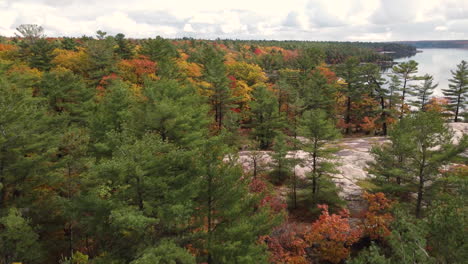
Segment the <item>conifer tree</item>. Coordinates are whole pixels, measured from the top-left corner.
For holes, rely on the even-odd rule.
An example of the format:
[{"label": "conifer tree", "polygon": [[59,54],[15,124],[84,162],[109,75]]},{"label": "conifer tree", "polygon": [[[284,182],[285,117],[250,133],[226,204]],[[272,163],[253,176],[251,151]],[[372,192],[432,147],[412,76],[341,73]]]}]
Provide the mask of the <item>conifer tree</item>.
[{"label": "conifer tree", "polygon": [[171,240],[173,244],[183,246],[184,241],[191,236],[190,231],[195,227],[193,217],[195,210],[195,199],[199,191],[200,175],[196,169],[195,152],[182,150],[171,144],[162,141],[158,135],[149,133],[144,135],[139,139],[133,135],[129,129],[120,133],[114,132],[110,133],[111,138],[115,141],[112,157],[107,159],[103,159],[91,169],[87,181],[90,186],[82,196],[81,202],[77,204],[78,209],[77,219],[82,219],[81,224],[86,236],[97,237],[93,244],[103,252],[109,252],[108,256],[97,257],[105,262],[113,260],[128,263],[134,260],[138,263],[144,263],[142,259],[151,258],[157,248],[162,246],[165,240]]},{"label": "conifer tree", "polygon": [[206,255],[199,261],[210,264],[219,263],[269,263],[266,251],[258,242],[258,238],[269,233],[274,225],[278,223],[278,218],[272,216],[268,207],[257,207],[260,197],[248,193],[248,181],[242,178],[241,170],[234,159],[223,161],[223,157],[230,156],[224,144],[220,143],[220,138],[212,138],[203,149],[200,159],[200,166],[203,177],[200,188],[199,207],[199,220],[203,223],[202,236],[203,240],[199,247],[202,251],[206,251]]},{"label": "conifer tree", "polygon": [[108,132],[115,131],[119,132],[124,130],[125,125],[130,120],[132,107],[134,107],[135,99],[127,84],[119,80],[111,82],[102,96],[97,96],[96,101],[89,117],[89,125],[91,141],[95,155],[109,155],[112,151],[111,142],[107,134]]},{"label": "conifer tree", "polygon": [[363,84],[362,71],[357,58],[353,57],[349,58],[342,64],[337,67],[337,72],[339,76],[343,78],[346,83],[343,89],[343,93],[346,97],[346,103],[344,116],[345,128],[345,133],[350,135],[351,131],[352,111],[352,107],[355,102],[360,100],[362,94]]},{"label": "conifer tree", "polygon": [[87,71],[87,76],[91,85],[96,86],[98,85],[104,76],[107,76],[116,71],[115,69],[116,61],[116,57],[114,51],[115,40],[111,37],[95,40],[88,40],[85,44],[85,50],[88,56],[89,69]]},{"label": "conifer tree", "polygon": [[202,58],[204,67],[203,79],[211,85],[207,88],[207,92],[212,109],[214,113],[215,124],[218,132],[223,128],[223,121],[233,102],[232,93],[229,87],[229,80],[227,77],[227,72],[226,67],[224,64],[224,54],[213,47],[207,45],[203,50]]},{"label": "conifer tree", "polygon": [[58,114],[69,114],[69,123],[78,123],[83,124],[85,121],[90,110],[91,100],[94,95],[94,89],[88,88],[85,84],[81,77],[78,76],[69,70],[64,68],[56,68],[49,72],[45,73],[39,86],[39,93],[47,99],[51,109]]},{"label": "conifer tree", "polygon": [[132,58],[134,54],[132,45],[130,43],[126,38],[125,40],[125,35],[121,33],[118,33],[114,38],[117,44],[117,47],[115,51],[119,56],[122,59],[130,59]]},{"label": "conifer tree", "polygon": [[326,117],[326,113],[322,110],[311,110],[304,113],[300,129],[301,133],[300,134],[305,137],[307,141],[303,145],[303,149],[310,154],[308,158],[311,164],[311,170],[310,175],[312,182],[312,192],[314,201],[319,189],[319,182],[322,177],[336,173],[335,165],[331,159],[333,159],[332,153],[336,152],[336,149],[326,145],[331,141],[336,139],[339,137],[339,133],[332,122]]},{"label": "conifer tree", "polygon": [[378,175],[383,175],[389,178],[396,176],[398,185],[401,183],[400,179],[405,178],[409,181],[408,184],[413,184],[417,186],[417,199],[415,208],[415,214],[418,218],[422,216],[422,208],[426,193],[429,187],[426,182],[434,180],[437,177],[439,169],[467,148],[467,137],[463,138],[458,145],[452,145],[451,140],[453,135],[447,127],[442,118],[435,112],[429,111],[427,112],[419,112],[402,119],[396,126],[390,138],[391,141],[390,146],[377,147],[373,151],[377,161],[373,166]]},{"label": "conifer tree", "polygon": [[449,88],[445,89],[442,89],[444,96],[449,100],[448,109],[454,113],[454,122],[459,122],[459,118],[463,111],[466,107],[466,101],[468,101],[468,63],[463,60],[457,67],[456,71],[451,71],[452,75],[452,79],[448,80],[450,81]]},{"label": "conifer tree", "polygon": [[253,92],[253,100],[250,104],[251,112],[251,120],[252,134],[255,140],[259,141],[259,147],[264,150],[270,147],[274,138],[277,134],[279,129],[283,127],[283,119],[280,113],[277,111],[278,103],[276,98],[272,91],[268,90],[268,88],[264,86],[257,86]]},{"label": "conifer tree", "polygon": [[430,75],[426,74],[426,75],[422,77],[423,83],[419,85],[415,85],[413,90],[411,94],[417,98],[411,102],[416,107],[421,111],[426,111],[426,107],[433,93],[435,88],[437,88],[438,84],[433,84],[433,77]]},{"label": "conifer tree", "polygon": [[0,263],[16,263],[14,262],[41,263],[43,256],[43,250],[39,242],[39,236],[31,226],[29,221],[23,217],[18,209],[14,208],[10,208],[7,215],[0,217]]},{"label": "conifer tree", "polygon": [[134,128],[141,133],[149,131],[155,132],[159,134],[163,141],[172,142],[181,146],[195,146],[201,143],[200,140],[204,138],[207,133],[208,123],[208,109],[193,86],[187,85],[183,85],[174,80],[164,80],[157,81],[147,81],[144,86],[142,92],[144,99],[141,103],[137,104],[132,120],[134,124]]},{"label": "conifer tree", "polygon": [[401,63],[393,67],[392,70],[393,74],[398,77],[401,83],[399,90],[401,93],[401,97],[400,101],[401,105],[400,110],[400,119],[403,118],[405,111],[405,106],[406,108],[405,102],[407,93],[411,93],[411,89],[410,82],[418,78],[414,75],[418,72],[418,63],[413,60],[409,60],[411,61]]}]

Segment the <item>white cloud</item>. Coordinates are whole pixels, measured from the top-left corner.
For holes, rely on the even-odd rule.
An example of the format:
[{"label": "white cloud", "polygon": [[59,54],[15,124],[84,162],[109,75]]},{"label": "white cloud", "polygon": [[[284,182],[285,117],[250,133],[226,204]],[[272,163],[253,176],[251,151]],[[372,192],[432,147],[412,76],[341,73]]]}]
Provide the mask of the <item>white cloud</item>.
[{"label": "white cloud", "polygon": [[464,0],[296,0],[282,1],[260,0],[238,0],[234,1],[202,0],[195,1],[187,0],[156,1],[152,0],[99,0],[0,0],[0,35],[12,36],[17,26],[24,23],[34,23],[42,25],[49,36],[72,35],[70,36],[92,35],[99,29],[115,34],[121,32],[130,37],[152,37],[159,35],[166,37],[175,37],[190,36],[202,38],[290,39],[323,40],[350,40],[371,41],[468,38],[468,1]]}]

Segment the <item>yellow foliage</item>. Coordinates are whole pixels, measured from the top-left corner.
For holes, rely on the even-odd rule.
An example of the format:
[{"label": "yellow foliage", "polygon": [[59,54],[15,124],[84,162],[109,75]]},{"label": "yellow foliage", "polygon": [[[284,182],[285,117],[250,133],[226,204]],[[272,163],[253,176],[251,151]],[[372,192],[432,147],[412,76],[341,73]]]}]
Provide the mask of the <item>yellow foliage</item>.
[{"label": "yellow foliage", "polygon": [[55,57],[52,62],[54,65],[63,67],[71,70],[76,73],[85,73],[89,67],[89,59],[88,55],[83,48],[78,48],[78,51],[73,51],[61,49],[55,49],[54,52]]}]

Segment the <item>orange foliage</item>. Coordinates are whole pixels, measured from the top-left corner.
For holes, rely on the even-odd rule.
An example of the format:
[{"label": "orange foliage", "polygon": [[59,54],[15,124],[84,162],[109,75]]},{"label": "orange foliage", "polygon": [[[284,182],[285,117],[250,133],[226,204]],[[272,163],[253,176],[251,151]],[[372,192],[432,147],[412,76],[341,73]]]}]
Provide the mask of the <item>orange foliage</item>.
[{"label": "orange foliage", "polygon": [[338,77],[337,77],[335,72],[334,72],[328,67],[324,64],[322,64],[316,68],[327,80],[327,83],[330,84],[336,83],[338,81]]},{"label": "orange foliage", "polygon": [[425,107],[426,111],[431,111],[441,113],[447,113],[447,106],[449,102],[446,98],[440,97],[434,97],[430,99],[428,104]]},{"label": "orange foliage", "polygon": [[0,52],[9,51],[17,50],[18,48],[17,46],[8,44],[1,44],[0,42]]},{"label": "orange foliage", "polygon": [[375,194],[370,194],[366,192],[363,194],[363,198],[368,202],[369,206],[367,212],[365,213],[363,227],[366,234],[373,240],[381,240],[390,235],[391,231],[390,232],[389,226],[393,220],[393,216],[388,212],[391,208],[393,204],[390,200],[386,198],[384,194],[380,192]]},{"label": "orange foliage", "polygon": [[350,246],[359,240],[362,234],[361,228],[351,228],[349,221],[349,213],[347,210],[343,210],[340,214],[329,214],[328,205],[318,205],[318,207],[322,209],[322,213],[317,221],[313,223],[310,232],[305,234],[305,241],[310,245],[314,245],[313,250],[318,253],[321,259],[333,263],[337,263],[349,257],[350,253]]},{"label": "orange foliage", "polygon": [[305,257],[306,253],[305,249],[307,245],[303,238],[304,233],[306,232],[304,226],[297,223],[291,223],[287,222],[276,228],[275,228],[270,236],[261,237],[261,239],[267,246],[270,253],[270,261],[273,263],[302,264],[309,263]]},{"label": "orange foliage", "polygon": [[133,83],[142,84],[145,77],[150,77],[148,78],[156,79],[156,63],[150,60],[144,56],[140,56],[139,58],[126,60],[121,60],[118,64],[119,71],[123,79],[129,81]]}]

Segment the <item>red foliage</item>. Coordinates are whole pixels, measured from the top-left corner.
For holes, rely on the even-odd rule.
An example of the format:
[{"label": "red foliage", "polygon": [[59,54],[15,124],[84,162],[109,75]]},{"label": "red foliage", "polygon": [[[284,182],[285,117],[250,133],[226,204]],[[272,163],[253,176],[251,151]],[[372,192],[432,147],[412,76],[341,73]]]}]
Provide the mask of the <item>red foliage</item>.
[{"label": "red foliage", "polygon": [[318,207],[322,209],[322,213],[317,221],[313,223],[310,231],[305,235],[305,239],[313,248],[314,252],[318,254],[322,260],[331,262],[332,263],[337,263],[349,257],[350,253],[350,246],[361,238],[362,231],[358,228],[351,228],[349,221],[349,213],[346,209],[339,213],[341,214],[329,214],[328,205],[318,205]]},{"label": "red foliage", "polygon": [[363,198],[369,203],[369,207],[364,217],[364,224],[363,224],[365,233],[373,240],[381,240],[390,235],[391,231],[390,232],[389,226],[393,220],[393,216],[388,212],[393,204],[390,200],[386,198],[384,194],[380,192],[375,194],[370,194],[366,192],[363,194]]},{"label": "red foliage", "polygon": [[237,86],[237,81],[236,77],[235,77],[231,75],[228,76],[228,77],[230,80],[231,81],[230,86],[231,89],[235,89]]},{"label": "red foliage", "polygon": [[281,212],[287,208],[287,204],[286,203],[282,198],[278,196],[273,193],[267,193],[268,191],[266,182],[262,179],[260,178],[256,178],[254,179],[253,179],[249,186],[251,192],[256,193],[264,193],[266,194],[264,198],[260,201],[259,206],[262,207],[267,206],[271,208],[273,212],[277,213]]},{"label": "red foliage", "polygon": [[270,261],[273,263],[304,264],[308,263],[305,257],[306,253],[305,249],[307,246],[303,238],[305,231],[304,227],[297,223],[291,223],[287,222],[274,229],[270,236],[265,236],[261,238],[267,246],[271,256]]},{"label": "red foliage", "polygon": [[259,55],[260,55],[264,53],[260,48],[255,48],[254,53],[254,54]]}]

